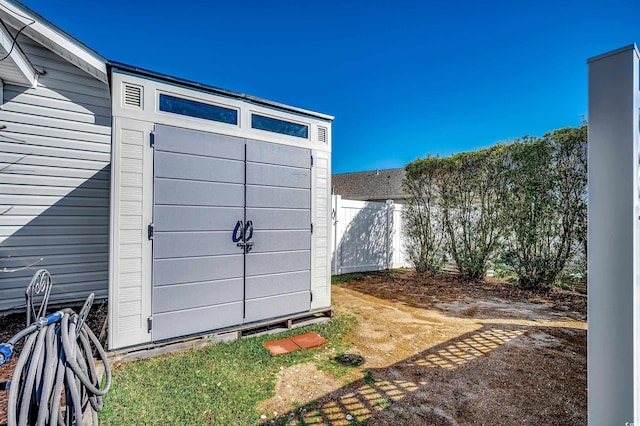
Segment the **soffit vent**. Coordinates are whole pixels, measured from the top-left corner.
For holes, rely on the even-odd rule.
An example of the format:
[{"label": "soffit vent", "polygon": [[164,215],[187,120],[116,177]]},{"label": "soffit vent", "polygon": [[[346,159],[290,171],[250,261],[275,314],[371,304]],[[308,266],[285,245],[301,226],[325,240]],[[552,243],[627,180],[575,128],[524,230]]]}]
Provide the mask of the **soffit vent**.
[{"label": "soffit vent", "polygon": [[123,102],[124,106],[132,107],[142,109],[142,87],[125,83],[123,86]]},{"label": "soffit vent", "polygon": [[318,127],[318,141],[320,142],[327,143],[327,129],[323,127]]}]

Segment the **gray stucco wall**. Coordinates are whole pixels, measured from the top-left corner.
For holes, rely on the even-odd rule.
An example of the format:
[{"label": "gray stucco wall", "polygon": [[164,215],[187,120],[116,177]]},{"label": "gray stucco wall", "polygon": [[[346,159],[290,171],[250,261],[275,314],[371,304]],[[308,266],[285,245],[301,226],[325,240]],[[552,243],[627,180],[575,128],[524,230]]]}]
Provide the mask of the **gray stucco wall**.
[{"label": "gray stucco wall", "polygon": [[4,84],[4,101],[0,108],[0,124],[7,126],[0,133],[0,268],[18,268],[43,258],[41,262],[31,268],[16,272],[0,272],[0,311],[24,306],[24,290],[34,272],[39,268],[46,268],[51,272],[54,282],[51,301],[83,300],[91,291],[98,297],[106,297],[108,288],[108,250],[110,155],[111,145],[111,104],[108,86],[85,73],[28,38],[21,35],[18,43],[35,67],[46,72],[39,77],[37,89]]}]

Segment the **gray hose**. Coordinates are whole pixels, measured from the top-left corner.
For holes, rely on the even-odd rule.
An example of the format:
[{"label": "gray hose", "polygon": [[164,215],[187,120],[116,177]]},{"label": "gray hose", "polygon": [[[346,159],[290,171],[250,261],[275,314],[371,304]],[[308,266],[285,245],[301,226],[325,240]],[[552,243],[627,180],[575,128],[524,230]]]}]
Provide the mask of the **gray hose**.
[{"label": "gray hose", "polygon": [[[97,425],[97,412],[103,408],[102,398],[109,389],[111,381],[111,373],[106,354],[95,335],[71,309],[65,309],[41,319],[28,328],[29,332],[20,332],[4,345],[9,355],[2,360],[6,362],[11,355],[12,345],[21,338],[28,336],[16,365],[12,380],[9,385],[8,408],[7,412],[8,426],[44,425],[82,425],[84,413],[91,414],[92,424]],[[92,345],[96,350],[105,370],[106,379],[103,388],[94,365]],[[61,406],[61,399],[64,392],[65,406]]]}]

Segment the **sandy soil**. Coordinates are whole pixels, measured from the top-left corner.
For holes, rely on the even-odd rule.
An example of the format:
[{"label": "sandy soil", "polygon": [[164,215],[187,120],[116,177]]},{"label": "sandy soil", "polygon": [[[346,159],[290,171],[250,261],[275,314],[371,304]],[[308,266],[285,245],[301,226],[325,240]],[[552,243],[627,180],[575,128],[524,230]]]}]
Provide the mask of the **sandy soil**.
[{"label": "sandy soil", "polygon": [[[586,425],[586,296],[557,289],[544,296],[520,291],[507,284],[496,281],[474,284],[457,282],[452,278],[426,278],[412,272],[389,275],[375,275],[333,287],[333,303],[338,313],[354,313],[360,320],[351,336],[352,352],[365,358],[360,368],[366,377],[344,387],[311,365],[294,366],[305,373],[284,370],[279,373],[275,398],[264,402],[260,409],[271,418],[276,411],[278,423],[299,424],[302,417],[307,424],[348,424],[436,425]],[[291,401],[312,406],[303,412],[294,408]]]}]

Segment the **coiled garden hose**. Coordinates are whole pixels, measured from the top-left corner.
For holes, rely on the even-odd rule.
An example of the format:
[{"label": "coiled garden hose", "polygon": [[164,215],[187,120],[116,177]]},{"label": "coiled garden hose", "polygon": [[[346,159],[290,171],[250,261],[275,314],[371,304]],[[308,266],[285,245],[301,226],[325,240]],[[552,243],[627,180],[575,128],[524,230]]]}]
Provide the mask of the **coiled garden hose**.
[{"label": "coiled garden hose", "polygon": [[[41,318],[14,336],[6,343],[0,345],[0,366],[11,358],[14,346],[21,338],[27,338],[16,365],[12,379],[6,386],[9,390],[7,416],[8,426],[45,425],[83,425],[83,414],[89,409],[94,426],[98,424],[97,413],[103,407],[102,398],[109,389],[111,381],[111,373],[106,354],[98,339],[88,326],[83,323],[90,304],[88,299],[79,317],[72,309],[64,309]],[[97,374],[93,360],[92,343],[104,367],[106,377],[104,387],[100,386],[101,377]]]}]

